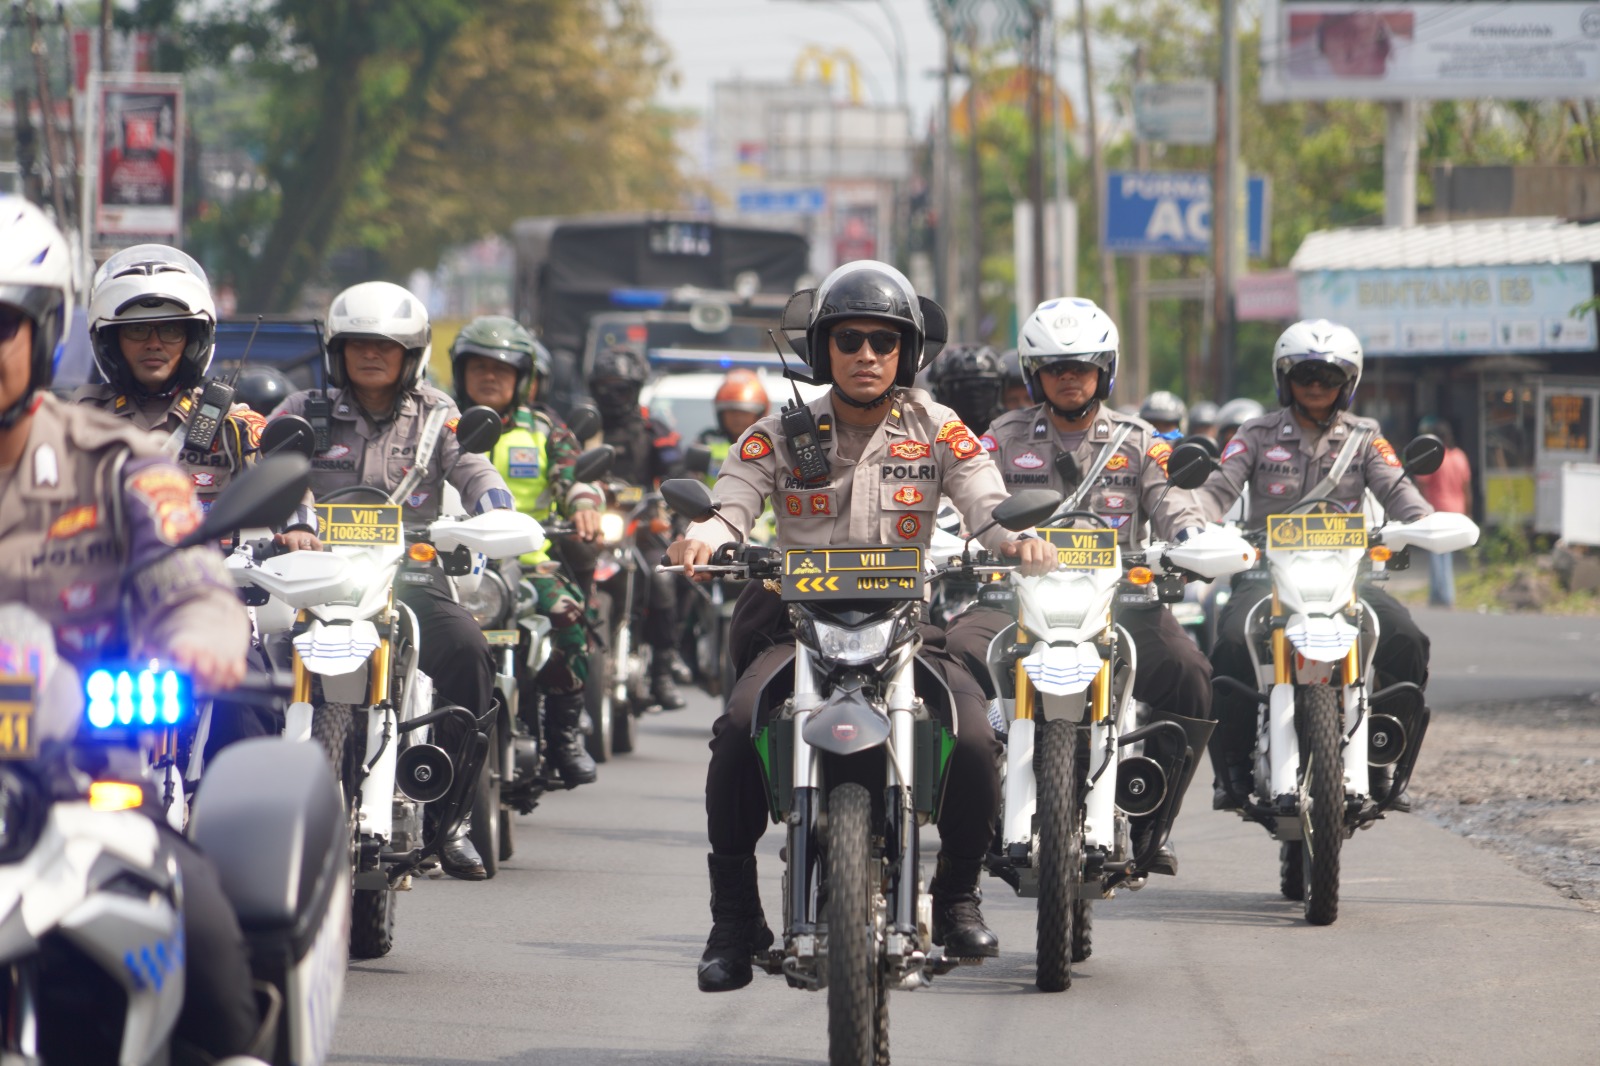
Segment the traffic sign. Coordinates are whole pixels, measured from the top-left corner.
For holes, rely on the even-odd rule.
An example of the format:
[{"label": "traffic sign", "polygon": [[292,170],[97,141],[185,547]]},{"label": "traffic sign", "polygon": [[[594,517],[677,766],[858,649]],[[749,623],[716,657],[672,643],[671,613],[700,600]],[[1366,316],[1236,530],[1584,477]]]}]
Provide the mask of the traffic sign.
[{"label": "traffic sign", "polygon": [[739,190],[736,209],[742,214],[820,214],[825,210],[827,201],[826,190],[820,187],[772,188],[749,187]]},{"label": "traffic sign", "polygon": [[[1121,254],[1208,254],[1211,249],[1211,178],[1204,172],[1148,172],[1114,171],[1108,175],[1107,210],[1101,224],[1101,239],[1104,249]],[[1247,253],[1260,259],[1266,256],[1268,193],[1265,177],[1251,177],[1247,183]]]},{"label": "traffic sign", "polygon": [[1133,100],[1136,137],[1142,141],[1178,144],[1207,145],[1214,142],[1216,130],[1216,84],[1208,79],[1172,82],[1145,82],[1134,85]]},{"label": "traffic sign", "polygon": [[936,20],[948,26],[950,34],[957,39],[972,40],[979,45],[1026,41],[1030,35],[1036,15],[1033,3],[1029,0],[931,0]]}]

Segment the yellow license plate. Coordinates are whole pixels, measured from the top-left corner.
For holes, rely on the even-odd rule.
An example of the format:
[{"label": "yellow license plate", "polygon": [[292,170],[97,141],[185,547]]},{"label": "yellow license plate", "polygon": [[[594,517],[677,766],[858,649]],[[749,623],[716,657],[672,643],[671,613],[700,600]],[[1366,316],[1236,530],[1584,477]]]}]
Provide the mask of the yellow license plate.
[{"label": "yellow license plate", "polygon": [[36,757],[38,744],[32,721],[37,693],[35,680],[31,677],[0,677],[0,760],[22,760]]},{"label": "yellow license plate", "polygon": [[484,630],[483,633],[487,644],[491,646],[516,646],[519,642],[519,634],[517,630]]},{"label": "yellow license plate", "polygon": [[1272,515],[1267,518],[1267,545],[1269,549],[1284,550],[1338,550],[1353,549],[1364,550],[1367,546],[1366,516],[1362,513],[1317,515],[1313,514]]},{"label": "yellow license plate", "polygon": [[1117,531],[1113,529],[1044,528],[1037,530],[1039,534],[1056,548],[1059,565],[1072,569],[1110,569],[1117,565]]},{"label": "yellow license plate", "polygon": [[923,561],[920,547],[888,547],[887,546],[791,549],[786,551],[783,585],[783,600],[806,601],[844,599],[920,599],[924,589]]},{"label": "yellow license plate", "polygon": [[402,545],[404,537],[400,506],[396,504],[316,504],[320,524],[319,537],[325,545],[361,547]]},{"label": "yellow license plate", "polygon": [[617,500],[619,504],[628,505],[638,504],[643,499],[644,491],[641,486],[628,485],[621,488],[617,491]]}]

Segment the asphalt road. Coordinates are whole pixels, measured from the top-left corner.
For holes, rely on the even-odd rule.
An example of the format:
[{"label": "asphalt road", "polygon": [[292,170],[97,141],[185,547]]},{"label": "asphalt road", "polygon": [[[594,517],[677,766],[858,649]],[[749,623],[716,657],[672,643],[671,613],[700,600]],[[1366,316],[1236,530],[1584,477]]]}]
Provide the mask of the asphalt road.
[{"label": "asphalt road", "polygon": [[[892,996],[892,1051],[898,1063],[1123,1061],[1200,1064],[1594,1062],[1600,1042],[1600,919],[1467,841],[1410,816],[1394,816],[1345,844],[1340,920],[1315,929],[1277,891],[1276,847],[1261,829],[1212,811],[1199,779],[1177,830],[1182,875],[1096,905],[1094,955],[1076,967],[1072,990],[1048,996],[1033,989],[1033,904],[990,879],[985,912],[1001,938],[1002,958],[938,978],[931,989]],[[645,720],[639,751],[602,767],[600,783],[551,798],[517,825],[518,853],[492,882],[428,881],[401,897],[396,949],[389,957],[351,966],[333,1062],[352,1064],[805,1064],[826,1062],[825,1000],[764,975],[742,992],[708,997],[695,988],[694,966],[709,926],[702,785],[712,702],[699,696],[686,711]],[[1445,701],[1600,690],[1600,621],[1421,613],[1435,640],[1435,691]],[[762,843],[762,879],[769,915],[778,909],[778,833]]]}]

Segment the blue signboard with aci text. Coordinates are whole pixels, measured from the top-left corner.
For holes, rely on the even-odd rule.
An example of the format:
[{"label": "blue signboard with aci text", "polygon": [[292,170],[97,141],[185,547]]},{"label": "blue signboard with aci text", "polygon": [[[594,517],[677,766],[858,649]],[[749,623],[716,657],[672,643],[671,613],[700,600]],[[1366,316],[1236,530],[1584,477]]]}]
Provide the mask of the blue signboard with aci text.
[{"label": "blue signboard with aci text", "polygon": [[[1108,174],[1107,210],[1101,224],[1101,243],[1106,250],[1123,254],[1209,254],[1211,247],[1211,177],[1204,172],[1114,171]],[[1247,253],[1260,259],[1266,255],[1268,201],[1266,178],[1253,176],[1247,180]]]}]

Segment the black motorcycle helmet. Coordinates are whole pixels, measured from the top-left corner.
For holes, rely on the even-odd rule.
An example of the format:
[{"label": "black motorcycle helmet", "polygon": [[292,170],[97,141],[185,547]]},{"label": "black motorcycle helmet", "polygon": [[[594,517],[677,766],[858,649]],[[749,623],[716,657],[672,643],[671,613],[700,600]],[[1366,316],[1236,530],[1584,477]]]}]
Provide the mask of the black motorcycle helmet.
[{"label": "black motorcycle helmet", "polygon": [[596,356],[588,378],[589,391],[608,424],[638,410],[640,394],[648,376],[648,365],[643,355],[634,349],[617,347],[601,351]]},{"label": "black motorcycle helmet", "polygon": [[912,387],[918,372],[941,351],[947,338],[947,322],[941,307],[929,298],[918,296],[907,278],[890,264],[872,260],[857,260],[838,267],[815,289],[802,289],[790,297],[780,325],[794,350],[810,368],[809,380],[820,385],[833,383],[828,338],[832,325],[846,319],[866,317],[882,320],[900,330],[902,337],[895,386]]},{"label": "black motorcycle helmet", "polygon": [[281,372],[270,367],[257,367],[243,370],[235,385],[235,401],[244,403],[263,416],[269,416],[295,389],[289,378]]},{"label": "black motorcycle helmet", "polygon": [[988,345],[960,345],[946,349],[933,363],[927,376],[930,390],[937,401],[953,409],[974,432],[983,433],[1002,407],[1003,366],[997,353]]}]

